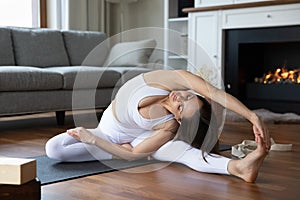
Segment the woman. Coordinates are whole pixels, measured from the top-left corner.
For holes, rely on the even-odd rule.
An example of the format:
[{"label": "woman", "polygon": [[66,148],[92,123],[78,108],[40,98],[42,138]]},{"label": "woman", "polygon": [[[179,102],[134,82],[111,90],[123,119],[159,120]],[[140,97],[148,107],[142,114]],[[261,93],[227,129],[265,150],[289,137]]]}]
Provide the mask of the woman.
[{"label": "woman", "polygon": [[[211,173],[230,174],[241,178],[247,182],[254,182],[258,174],[259,169],[270,147],[270,141],[267,129],[258,117],[234,97],[208,84],[200,77],[184,70],[159,70],[142,74],[132,79],[122,86],[118,92],[116,97],[105,111],[97,128],[88,130],[81,127],[72,129],[49,140],[46,145],[46,152],[49,157],[63,161],[81,161],[110,159],[114,156],[128,160],[140,159],[151,155],[154,159],[166,161],[173,161],[182,163],[198,171]],[[206,100],[216,103],[245,117],[253,124],[253,129],[258,148],[242,160],[233,160],[220,156],[204,153],[210,151],[216,139],[216,130],[208,132],[208,137],[204,137],[208,129],[202,126],[211,118],[208,104]],[[189,90],[196,92],[206,99],[199,97]],[[200,134],[192,134],[200,130]]]}]

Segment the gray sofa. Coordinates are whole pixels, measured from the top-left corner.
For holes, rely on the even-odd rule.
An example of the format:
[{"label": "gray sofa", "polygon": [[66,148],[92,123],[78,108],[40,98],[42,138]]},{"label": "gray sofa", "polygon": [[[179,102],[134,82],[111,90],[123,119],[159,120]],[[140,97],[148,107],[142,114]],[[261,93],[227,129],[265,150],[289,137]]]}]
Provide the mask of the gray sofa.
[{"label": "gray sofa", "polygon": [[[82,66],[82,63],[88,54],[100,43],[106,39],[106,34],[99,32],[77,31],[65,31],[46,29],[36,29],[9,27],[0,27],[0,116],[7,116],[45,112],[56,112],[58,124],[63,124],[65,111],[71,110],[103,108],[107,107],[111,101],[118,87],[137,74],[151,70],[151,69],[127,66],[109,67],[105,67],[97,65],[86,66]],[[108,55],[109,49],[102,49],[103,55],[99,55],[99,61]],[[80,72],[81,76],[77,76]]]}]

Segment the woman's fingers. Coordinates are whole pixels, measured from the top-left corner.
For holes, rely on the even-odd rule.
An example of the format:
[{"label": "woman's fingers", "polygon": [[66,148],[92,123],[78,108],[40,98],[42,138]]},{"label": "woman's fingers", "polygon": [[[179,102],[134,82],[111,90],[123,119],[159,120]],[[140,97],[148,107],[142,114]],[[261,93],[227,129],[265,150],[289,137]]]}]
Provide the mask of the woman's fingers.
[{"label": "woman's fingers", "polygon": [[77,131],[75,130],[67,130],[67,133],[71,136],[78,140],[81,140],[79,136]]},{"label": "woman's fingers", "polygon": [[261,122],[259,123],[258,124],[253,126],[253,131],[255,135],[255,141],[257,142],[258,137],[260,137],[264,140],[265,146],[268,152],[270,150],[271,144],[270,139],[269,132],[265,125],[264,126],[263,122]]},{"label": "woman's fingers", "polygon": [[84,143],[93,144],[94,144],[95,140],[95,136],[90,132],[84,128],[80,127],[73,129],[71,129],[67,130],[67,133],[71,136],[80,141]]},{"label": "woman's fingers", "polygon": [[271,146],[270,138],[269,133],[269,131],[266,126],[262,123],[262,131],[261,136],[263,139],[267,150],[269,150]]}]

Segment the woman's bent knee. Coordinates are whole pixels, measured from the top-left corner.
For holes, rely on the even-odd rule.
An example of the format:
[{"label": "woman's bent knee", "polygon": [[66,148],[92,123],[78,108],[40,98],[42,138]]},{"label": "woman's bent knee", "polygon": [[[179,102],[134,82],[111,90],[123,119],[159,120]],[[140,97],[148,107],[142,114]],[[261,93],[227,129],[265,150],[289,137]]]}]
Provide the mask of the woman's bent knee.
[{"label": "woman's bent knee", "polygon": [[49,140],[48,140],[45,146],[45,150],[46,154],[49,158],[57,160],[62,161],[66,158],[63,157],[65,157],[62,152],[62,149],[61,144],[60,144],[55,140],[52,138]]}]

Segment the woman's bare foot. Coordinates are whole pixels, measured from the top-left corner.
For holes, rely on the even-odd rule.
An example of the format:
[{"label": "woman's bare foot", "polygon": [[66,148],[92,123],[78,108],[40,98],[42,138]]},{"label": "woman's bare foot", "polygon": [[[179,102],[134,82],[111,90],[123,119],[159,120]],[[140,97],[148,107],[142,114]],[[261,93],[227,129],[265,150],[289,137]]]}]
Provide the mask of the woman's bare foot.
[{"label": "woman's bare foot", "polygon": [[243,179],[244,181],[249,182],[255,182],[256,179],[258,175],[259,170],[263,162],[263,161],[267,154],[266,148],[262,138],[258,136],[257,143],[257,149],[249,154],[244,158],[240,160],[231,160],[228,165],[228,169],[229,173]]}]

